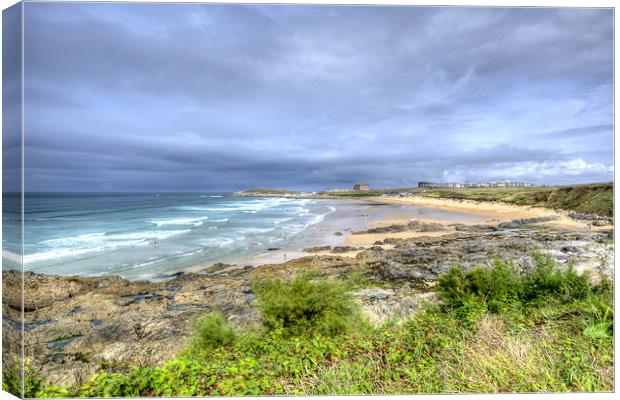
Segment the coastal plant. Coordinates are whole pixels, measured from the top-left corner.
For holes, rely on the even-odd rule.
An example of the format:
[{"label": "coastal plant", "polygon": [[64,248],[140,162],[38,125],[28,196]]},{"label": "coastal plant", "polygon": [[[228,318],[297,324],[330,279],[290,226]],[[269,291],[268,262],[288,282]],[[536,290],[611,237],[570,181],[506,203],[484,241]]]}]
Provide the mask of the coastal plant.
[{"label": "coastal plant", "polygon": [[[296,278],[288,282],[276,280],[256,282],[254,286],[263,316],[263,326],[234,332],[219,314],[211,314],[198,323],[188,350],[158,367],[136,367],[120,372],[100,372],[84,385],[66,388],[40,386],[36,391],[36,397],[254,396],[258,395],[381,394],[468,392],[525,392],[608,391],[613,388],[613,284],[603,276],[595,285],[588,275],[578,275],[541,257],[539,269],[519,272],[509,263],[496,262],[490,267],[466,271],[456,267],[441,277],[441,304],[427,304],[409,320],[372,327],[364,323],[346,289],[347,284],[325,280],[317,276]],[[329,313],[338,315],[334,322]]]},{"label": "coastal plant", "polygon": [[254,291],[257,295],[263,326],[270,330],[281,327],[285,333],[292,335],[301,335],[317,333],[328,336],[336,335],[344,332],[355,326],[360,317],[356,306],[345,284],[338,282],[332,282],[325,280],[312,280],[307,277],[297,277],[288,282],[277,280],[262,280],[254,283]]},{"label": "coastal plant", "polygon": [[10,364],[3,366],[2,373],[2,390],[12,394],[18,397],[24,396],[25,397],[36,397],[36,393],[42,388],[46,379],[38,373],[38,371],[33,367],[30,358],[25,358],[23,364],[18,357],[15,357]]},{"label": "coastal plant", "polygon": [[510,264],[496,260],[491,268],[475,268],[467,272],[461,267],[453,267],[444,275],[438,278],[437,292],[445,308],[454,312],[465,320],[470,327],[475,320],[475,316],[483,314],[487,311],[498,313],[520,307],[523,290],[523,282],[515,267]]},{"label": "coastal plant", "polygon": [[[570,263],[566,266],[560,266],[553,257],[539,253],[533,253],[534,265],[532,270],[522,274],[511,264],[496,260],[490,268],[478,267],[466,272],[462,267],[452,267],[445,275],[438,277],[437,292],[445,310],[452,312],[468,327],[473,327],[477,319],[487,311],[497,314],[504,313],[517,314],[526,304],[539,305],[547,304],[551,299],[556,301],[567,302],[591,298],[593,288],[590,277],[587,272],[578,274]],[[609,285],[604,280],[602,285]]]},{"label": "coastal plant", "polygon": [[228,324],[226,322],[221,314],[216,312],[208,315],[194,324],[194,332],[193,339],[190,345],[190,350],[199,353],[203,353],[228,344],[234,341],[235,337],[234,329]]},{"label": "coastal plant", "polygon": [[572,299],[581,299],[587,297],[590,291],[590,278],[587,272],[581,274],[577,274],[572,264],[568,264],[567,268],[560,268],[559,264],[552,256],[540,253],[534,253],[533,256],[535,263],[533,270],[525,276],[525,290],[523,294],[524,300],[536,302],[545,301],[551,296],[560,298],[565,301],[569,301]]}]

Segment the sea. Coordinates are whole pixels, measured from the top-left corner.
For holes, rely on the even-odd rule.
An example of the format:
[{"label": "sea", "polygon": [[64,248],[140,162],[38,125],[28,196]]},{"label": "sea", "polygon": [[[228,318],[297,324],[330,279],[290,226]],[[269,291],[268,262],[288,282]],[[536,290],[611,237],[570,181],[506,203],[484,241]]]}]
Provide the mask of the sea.
[{"label": "sea", "polygon": [[[24,270],[49,274],[92,276],[112,273],[130,279],[155,279],[177,271],[206,266],[216,262],[231,262],[278,249],[304,246],[303,232],[320,222],[339,207],[337,201],[307,199],[237,197],[227,193],[150,193],[146,194],[58,193],[30,193],[25,195],[24,210]],[[20,259],[20,215],[18,199],[4,197],[3,218],[3,269],[18,268]]]}]

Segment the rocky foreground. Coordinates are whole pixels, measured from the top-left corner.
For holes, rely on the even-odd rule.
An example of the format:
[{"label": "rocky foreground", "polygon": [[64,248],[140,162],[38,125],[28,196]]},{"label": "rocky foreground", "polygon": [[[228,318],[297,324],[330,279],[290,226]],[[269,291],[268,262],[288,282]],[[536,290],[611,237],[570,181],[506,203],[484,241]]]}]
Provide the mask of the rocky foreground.
[{"label": "rocky foreground", "polygon": [[[21,333],[25,338],[25,352],[35,368],[49,379],[48,384],[66,385],[86,380],[98,370],[121,370],[130,365],[153,366],[173,357],[183,348],[192,332],[192,322],[213,310],[218,310],[237,328],[258,325],[259,315],[254,306],[256,298],[252,291],[252,281],[263,278],[288,279],[296,274],[312,272],[327,278],[356,281],[360,288],[355,294],[369,319],[378,324],[392,317],[405,318],[415,312],[423,301],[434,301],[433,289],[437,276],[458,263],[466,268],[489,264],[496,258],[513,261],[519,268],[526,270],[532,266],[532,253],[538,250],[550,254],[563,263],[573,263],[578,271],[589,270],[595,275],[613,275],[613,229],[573,231],[547,227],[536,223],[530,225],[521,223],[508,226],[456,226],[456,232],[437,237],[420,237],[408,239],[387,239],[360,250],[354,257],[343,255],[336,248],[326,255],[314,255],[279,264],[266,265],[256,268],[232,265],[217,264],[197,273],[178,274],[162,282],[130,282],[113,275],[93,278],[52,276],[29,273],[25,274],[25,326],[19,322],[21,275],[13,272],[3,272],[3,345],[5,354],[19,353],[17,345]],[[413,224],[410,229],[422,229],[419,225]]]}]

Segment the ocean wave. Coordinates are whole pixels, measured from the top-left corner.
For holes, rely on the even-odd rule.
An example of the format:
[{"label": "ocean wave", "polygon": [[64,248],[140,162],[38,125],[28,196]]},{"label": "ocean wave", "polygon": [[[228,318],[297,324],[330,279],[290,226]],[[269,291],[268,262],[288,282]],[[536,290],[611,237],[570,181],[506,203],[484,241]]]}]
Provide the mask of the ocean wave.
[{"label": "ocean wave", "polygon": [[22,258],[21,254],[17,254],[7,250],[3,250],[2,253],[2,258],[12,262],[21,264],[22,260]]},{"label": "ocean wave", "polygon": [[236,231],[239,232],[246,234],[264,233],[273,231],[276,229],[272,227],[270,228],[246,227],[247,228],[241,228]]},{"label": "ocean wave", "polygon": [[73,257],[88,253],[126,247],[139,246],[147,245],[156,240],[162,240],[174,236],[190,232],[190,230],[172,230],[168,231],[146,231],[127,233],[92,233],[69,237],[53,239],[40,242],[40,244],[47,246],[47,250],[24,255],[24,263],[41,261],[59,258]]},{"label": "ocean wave", "polygon": [[294,231],[290,234],[293,235],[299,233],[311,226],[315,225],[323,221],[326,216],[336,211],[336,207],[328,206],[329,211],[326,212],[322,214],[308,214],[311,216],[309,220],[300,228],[302,229],[292,230]]},{"label": "ocean wave", "polygon": [[198,226],[202,225],[204,221],[209,218],[205,216],[200,218],[182,218],[162,220],[154,220],[149,222],[158,226],[158,227],[162,226],[171,225],[187,225]]},{"label": "ocean wave", "polygon": [[284,204],[295,203],[300,201],[292,199],[269,198],[267,199],[261,199],[245,201],[235,201],[228,203],[219,203],[212,206],[207,205],[205,206],[182,206],[176,208],[185,211],[230,212],[256,213],[266,209],[277,207]]},{"label": "ocean wave", "polygon": [[211,247],[224,247],[229,245],[235,242],[236,241],[245,239],[244,235],[239,237],[233,238],[225,237],[205,239],[200,241],[200,244],[204,246]]},{"label": "ocean wave", "polygon": [[63,238],[51,239],[40,242],[40,244],[62,247],[66,247],[78,244],[91,244],[101,242],[119,242],[135,240],[149,240],[162,239],[181,234],[190,232],[190,230],[172,230],[168,231],[144,231],[125,233],[109,233],[109,232],[85,234]]},{"label": "ocean wave", "polygon": [[318,214],[313,217],[312,222],[310,222],[310,225],[314,225],[323,221],[325,217],[326,216],[336,211],[336,208],[328,205],[329,211],[323,214]]}]

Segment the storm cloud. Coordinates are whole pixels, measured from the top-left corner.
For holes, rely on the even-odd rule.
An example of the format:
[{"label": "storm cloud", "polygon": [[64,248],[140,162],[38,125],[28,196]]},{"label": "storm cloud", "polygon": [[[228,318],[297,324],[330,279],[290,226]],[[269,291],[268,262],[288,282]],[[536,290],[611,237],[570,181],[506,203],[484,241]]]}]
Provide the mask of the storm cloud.
[{"label": "storm cloud", "polygon": [[32,191],[218,191],[260,186],[315,190],[349,186],[361,180],[377,187],[415,186],[418,180],[461,180],[516,179],[551,185],[611,180],[613,176],[613,14],[611,9],[400,7],[90,3],[84,4],[25,3],[25,188]]}]

